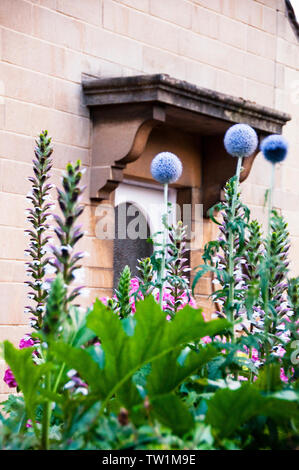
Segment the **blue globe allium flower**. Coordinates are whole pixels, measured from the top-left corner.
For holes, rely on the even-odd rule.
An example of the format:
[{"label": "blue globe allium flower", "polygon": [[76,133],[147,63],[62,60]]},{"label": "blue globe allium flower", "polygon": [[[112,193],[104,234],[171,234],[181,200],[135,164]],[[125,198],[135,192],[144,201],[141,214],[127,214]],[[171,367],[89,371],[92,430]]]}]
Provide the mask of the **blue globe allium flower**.
[{"label": "blue globe allium flower", "polygon": [[228,129],[225,135],[224,140],[224,145],[227,152],[231,155],[237,157],[247,157],[253,154],[256,149],[258,145],[258,138],[256,133],[254,129],[250,126],[246,124],[235,124]]},{"label": "blue globe allium flower", "polygon": [[281,135],[274,134],[265,138],[262,142],[260,147],[263,154],[267,160],[273,163],[277,163],[282,161],[286,158],[288,150],[288,143],[286,139]]},{"label": "blue globe allium flower", "polygon": [[182,164],[180,159],[174,154],[170,152],[161,152],[155,156],[151,163],[151,173],[154,179],[161,183],[161,184],[172,183],[178,180],[182,173]]}]

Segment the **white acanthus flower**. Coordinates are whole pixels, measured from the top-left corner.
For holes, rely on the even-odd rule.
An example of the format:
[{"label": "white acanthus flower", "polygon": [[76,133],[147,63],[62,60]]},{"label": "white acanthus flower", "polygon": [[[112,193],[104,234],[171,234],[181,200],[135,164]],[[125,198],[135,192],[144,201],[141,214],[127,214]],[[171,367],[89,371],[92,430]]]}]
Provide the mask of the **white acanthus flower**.
[{"label": "white acanthus flower", "polygon": [[70,377],[71,377],[77,374],[77,371],[75,369],[71,369],[67,372],[67,376]]},{"label": "white acanthus flower", "polygon": [[[41,253],[43,254],[47,254],[45,253],[52,254],[52,250],[50,246],[49,245],[46,245],[42,248]],[[53,240],[52,237],[51,240]],[[50,241],[50,240],[51,239],[47,240]]]},{"label": "white acanthus flower", "polygon": [[76,385],[74,381],[71,380],[65,384],[63,388],[67,390],[68,389],[72,388]]},{"label": "white acanthus flower", "polygon": [[52,202],[53,200],[52,196],[50,195],[46,195],[41,199],[44,201],[48,201]]},{"label": "white acanthus flower", "polygon": [[90,257],[90,253],[86,251],[83,251],[85,252],[81,252],[78,256],[78,259],[81,259],[86,257]]},{"label": "white acanthus flower", "polygon": [[56,273],[56,269],[55,267],[48,264],[47,264],[45,268],[45,274],[47,275],[51,275]]},{"label": "white acanthus flower", "polygon": [[88,298],[90,295],[90,289],[84,288],[83,290],[82,288],[81,294],[83,298]]},{"label": "white acanthus flower", "polygon": [[38,313],[42,313],[45,312],[46,308],[46,307],[41,305],[37,307],[36,310]]},{"label": "white acanthus flower", "polygon": [[88,391],[87,388],[83,387],[78,387],[75,392],[75,394],[79,394],[81,393],[83,395],[88,395]]},{"label": "white acanthus flower", "polygon": [[83,268],[78,268],[73,272],[74,280],[79,283],[80,283],[84,282],[85,278],[85,269]]},{"label": "white acanthus flower", "polygon": [[61,250],[66,251],[67,251],[68,254],[71,254],[73,250],[73,248],[69,245],[62,245],[61,248]]},{"label": "white acanthus flower", "polygon": [[49,290],[51,287],[51,283],[50,283],[46,281],[47,282],[43,282],[42,285],[43,290]]}]

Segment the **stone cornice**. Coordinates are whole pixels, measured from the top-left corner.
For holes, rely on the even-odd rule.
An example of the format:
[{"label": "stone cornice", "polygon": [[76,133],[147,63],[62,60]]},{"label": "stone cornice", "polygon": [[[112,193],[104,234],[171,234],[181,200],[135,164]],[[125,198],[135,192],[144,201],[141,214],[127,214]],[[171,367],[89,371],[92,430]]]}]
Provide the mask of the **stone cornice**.
[{"label": "stone cornice", "polygon": [[[202,146],[199,150],[199,160],[202,166],[203,184],[202,191],[205,210],[219,200],[222,187],[227,179],[234,173],[235,159],[228,159],[222,147],[224,133],[231,124],[242,122],[251,125],[261,137],[274,133],[281,133],[283,127],[291,118],[289,114],[242,99],[197,86],[188,82],[172,78],[165,74],[135,76],[84,80],[83,87],[86,103],[90,109],[93,122],[92,167],[91,166],[90,197],[97,200],[106,199],[122,180],[125,165],[139,158],[145,148],[150,134],[154,127],[166,125],[201,137]],[[249,173],[254,157],[244,160],[243,180]]]}]

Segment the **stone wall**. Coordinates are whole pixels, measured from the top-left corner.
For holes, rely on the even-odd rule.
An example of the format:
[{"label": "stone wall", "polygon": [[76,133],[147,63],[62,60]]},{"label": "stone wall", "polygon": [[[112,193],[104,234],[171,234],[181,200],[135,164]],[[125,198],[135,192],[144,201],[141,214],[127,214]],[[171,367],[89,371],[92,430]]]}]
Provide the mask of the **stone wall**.
[{"label": "stone wall", "polygon": [[[25,242],[24,238],[26,195],[30,188],[26,177],[31,174],[31,163],[34,138],[41,129],[47,129],[53,137],[54,161],[53,179],[56,184],[67,161],[80,158],[88,170],[90,159],[90,145],[91,123],[82,95],[81,82],[84,75],[103,77],[163,72],[199,85],[244,98],[291,113],[294,119],[286,126],[285,133],[291,144],[290,156],[277,172],[277,188],[274,198],[275,206],[281,209],[288,219],[292,237],[292,272],[299,274],[299,224],[296,212],[299,194],[299,161],[296,157],[299,144],[298,122],[299,85],[298,70],[299,64],[298,41],[286,16],[284,0],[15,0],[0,0],[0,266],[0,341],[8,337],[16,343],[28,329],[28,317],[22,312],[26,299],[24,256]],[[91,254],[85,261],[86,271],[85,283],[90,289],[90,296],[83,301],[88,304],[97,296],[109,295],[112,285],[112,242],[98,240],[95,236],[95,206],[90,203],[86,194],[86,210],[82,220],[88,235],[80,246]],[[250,176],[243,186],[244,200],[252,207],[254,214],[263,219],[263,200],[269,174],[268,164],[258,155]],[[210,286],[208,281],[202,283],[199,293],[201,304],[205,305]],[[205,222],[205,240],[211,237],[211,225]],[[7,390],[0,378],[0,398]]]}]

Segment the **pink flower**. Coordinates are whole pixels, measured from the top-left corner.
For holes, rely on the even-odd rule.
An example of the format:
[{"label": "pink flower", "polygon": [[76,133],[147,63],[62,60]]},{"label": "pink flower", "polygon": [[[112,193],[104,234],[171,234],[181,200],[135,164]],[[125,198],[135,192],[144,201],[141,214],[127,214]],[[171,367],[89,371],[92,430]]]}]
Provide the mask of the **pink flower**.
[{"label": "pink flower", "polygon": [[136,297],[132,294],[136,294],[137,291],[141,300],[142,299],[144,298],[140,290],[139,289],[140,286],[139,281],[137,278],[132,278],[130,282],[130,293],[129,291],[130,299],[130,306],[131,304],[132,313],[135,313],[136,311],[136,303],[135,301]]},{"label": "pink flower", "polygon": [[240,375],[238,377],[239,382],[240,381],[248,381],[248,378]]},{"label": "pink flower", "polygon": [[[141,292],[140,287],[140,281],[136,278],[132,278],[130,282],[130,289],[129,294],[130,298],[130,302],[132,313],[136,313],[136,296],[137,298],[136,292],[138,295],[138,300],[145,299]],[[184,292],[181,297],[182,302],[178,309],[182,309],[185,305],[189,304],[191,307],[196,308],[196,304],[195,300],[191,297],[189,298],[187,294]],[[166,288],[163,293],[163,310],[169,308],[167,301],[173,302],[174,298]],[[105,305],[107,305],[108,297],[103,297],[99,300]],[[155,296],[156,301],[159,302],[159,291]],[[112,297],[117,300],[116,296]]]},{"label": "pink flower", "polygon": [[[5,372],[4,379],[3,377],[4,382],[9,386],[7,387],[13,388],[17,387],[17,383],[13,374],[10,368],[8,368]],[[19,345],[19,349],[22,349],[34,346],[35,343],[33,339],[28,335],[21,339]]]},{"label": "pink flower", "polygon": [[139,289],[139,280],[136,278],[132,278],[130,282],[130,289],[131,287],[130,292],[131,294],[137,292]]},{"label": "pink flower", "polygon": [[[180,310],[186,306],[186,305],[190,305],[191,307],[196,308],[196,303],[194,299],[190,296],[190,299],[188,296],[186,292],[184,292],[181,296],[180,298],[181,302],[180,307],[179,305],[178,310]],[[168,308],[169,310],[169,306],[167,302],[168,300],[171,304],[172,303],[174,302],[174,298],[170,293],[169,291],[165,289],[163,293],[163,310],[167,309]],[[157,302],[159,302],[159,291],[155,296]]]},{"label": "pink flower", "polygon": [[105,305],[107,305],[108,299],[108,297],[102,297],[98,299]]},{"label": "pink flower", "polygon": [[203,337],[202,336],[201,340],[204,344],[208,344],[212,342],[212,341],[211,337],[207,336]]},{"label": "pink flower", "polygon": [[25,336],[25,337],[21,339],[19,345],[19,349],[22,349],[27,348],[33,346],[34,346],[35,343],[33,339],[29,336]]},{"label": "pink flower", "polygon": [[276,353],[277,356],[282,357],[285,355],[286,351],[282,346],[278,346]]},{"label": "pink flower", "polygon": [[283,382],[288,383],[288,379],[289,380],[287,376],[286,376],[283,368],[281,368],[280,371],[280,378]]},{"label": "pink flower", "polygon": [[8,368],[5,372],[4,379],[3,377],[4,382],[9,386],[7,387],[13,388],[17,387],[17,383],[12,372],[10,368]]}]

